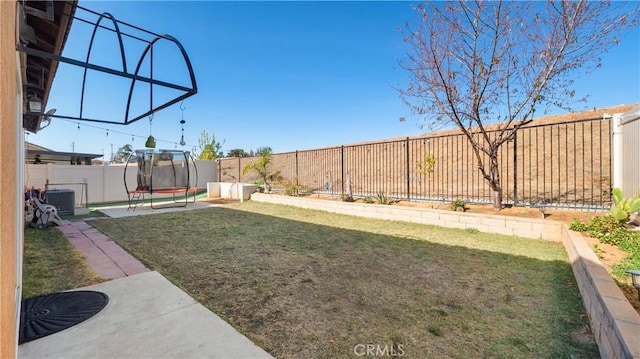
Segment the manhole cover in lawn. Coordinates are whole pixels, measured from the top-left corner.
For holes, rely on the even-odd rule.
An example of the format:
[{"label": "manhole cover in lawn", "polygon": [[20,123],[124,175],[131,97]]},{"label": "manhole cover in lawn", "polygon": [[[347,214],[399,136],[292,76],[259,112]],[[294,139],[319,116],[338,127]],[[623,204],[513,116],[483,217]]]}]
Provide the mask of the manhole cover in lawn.
[{"label": "manhole cover in lawn", "polygon": [[56,293],[27,299],[23,300],[21,306],[19,340],[20,344],[34,340],[66,329],[82,322],[101,311],[107,304],[109,300],[108,296],[104,293],[93,291],[74,291],[68,292]]}]

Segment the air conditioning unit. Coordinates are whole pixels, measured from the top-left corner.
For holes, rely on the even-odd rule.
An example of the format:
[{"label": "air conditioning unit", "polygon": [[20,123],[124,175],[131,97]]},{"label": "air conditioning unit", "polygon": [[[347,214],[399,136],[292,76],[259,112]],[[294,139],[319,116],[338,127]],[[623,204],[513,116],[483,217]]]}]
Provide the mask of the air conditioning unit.
[{"label": "air conditioning unit", "polygon": [[52,189],[46,191],[46,199],[48,204],[55,206],[57,210],[59,215],[74,215],[75,201],[75,193],[73,190],[65,189]]}]

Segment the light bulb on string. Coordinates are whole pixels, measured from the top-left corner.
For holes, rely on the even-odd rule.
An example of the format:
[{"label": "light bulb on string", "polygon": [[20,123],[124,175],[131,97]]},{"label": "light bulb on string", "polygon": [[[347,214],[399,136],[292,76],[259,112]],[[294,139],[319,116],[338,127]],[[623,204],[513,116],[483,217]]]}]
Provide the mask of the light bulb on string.
[{"label": "light bulb on string", "polygon": [[110,136],[109,135],[109,131],[107,128],[106,133],[106,137]]},{"label": "light bulb on string", "polygon": [[77,125],[77,129],[80,130],[80,124],[78,121]]}]

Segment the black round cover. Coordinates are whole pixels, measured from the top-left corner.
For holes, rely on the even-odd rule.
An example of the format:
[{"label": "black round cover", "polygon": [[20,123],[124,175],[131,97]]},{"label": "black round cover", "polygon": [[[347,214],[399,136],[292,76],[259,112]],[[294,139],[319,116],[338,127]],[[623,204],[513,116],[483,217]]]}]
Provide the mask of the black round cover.
[{"label": "black round cover", "polygon": [[24,299],[21,304],[19,339],[20,344],[34,340],[66,329],[82,322],[101,311],[107,304],[109,300],[108,296],[103,293],[95,291],[72,291],[68,292],[57,293]]}]

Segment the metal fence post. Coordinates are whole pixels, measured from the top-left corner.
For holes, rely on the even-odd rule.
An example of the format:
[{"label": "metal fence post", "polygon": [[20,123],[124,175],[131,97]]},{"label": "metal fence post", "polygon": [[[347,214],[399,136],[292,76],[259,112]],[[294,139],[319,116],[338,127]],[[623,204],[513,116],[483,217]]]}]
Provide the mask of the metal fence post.
[{"label": "metal fence post", "polygon": [[298,150],[296,150],[295,153],[295,182],[296,188],[299,184],[299,180],[298,177],[299,173],[298,156]]},{"label": "metal fence post", "polygon": [[514,132],[513,143],[514,147],[513,164],[513,179],[514,183],[513,196],[513,207],[517,206],[518,199],[517,198],[517,188],[518,190],[517,181],[517,136],[518,132]]},{"label": "metal fence post", "polygon": [[406,141],[405,145],[406,149],[405,148],[406,160],[406,182],[407,196],[407,200],[410,201],[410,156],[409,143],[410,145],[409,137],[406,137]]},{"label": "metal fence post", "polygon": [[344,154],[344,145],[342,145],[341,148],[341,197],[344,198],[345,192],[345,181]]},{"label": "metal fence post", "polygon": [[222,165],[221,163],[221,159],[217,159],[217,172],[218,182],[222,182],[221,179],[221,169]]}]

